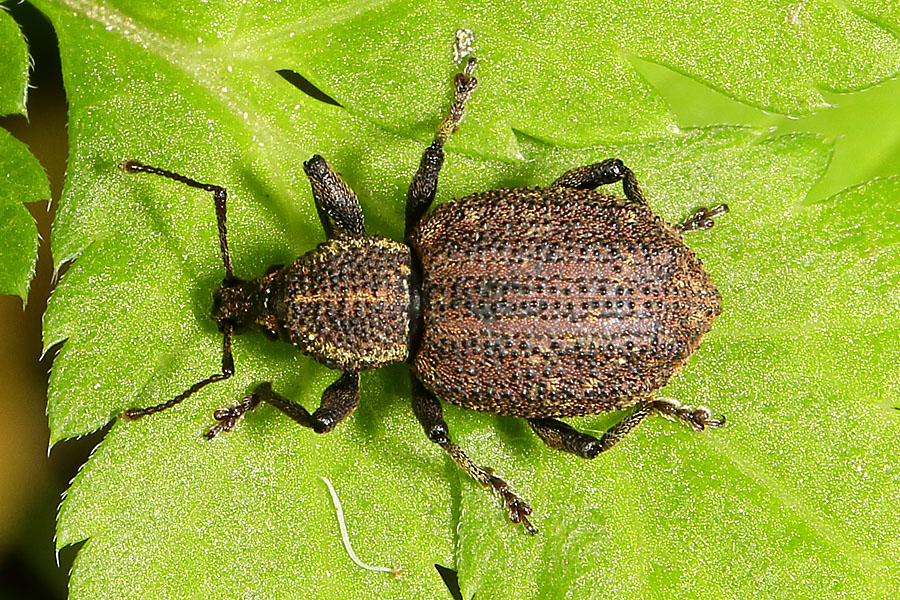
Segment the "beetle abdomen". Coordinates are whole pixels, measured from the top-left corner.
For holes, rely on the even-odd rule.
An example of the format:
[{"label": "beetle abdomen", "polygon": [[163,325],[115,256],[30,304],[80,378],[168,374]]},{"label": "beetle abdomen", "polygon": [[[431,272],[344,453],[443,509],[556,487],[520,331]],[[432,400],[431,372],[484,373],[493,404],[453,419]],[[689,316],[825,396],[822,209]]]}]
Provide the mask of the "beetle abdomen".
[{"label": "beetle abdomen", "polygon": [[457,405],[493,413],[527,417],[574,416],[623,408],[661,388],[696,349],[718,313],[720,296],[697,257],[684,243],[680,234],[645,207],[592,191],[560,188],[496,190],[445,203],[424,218],[410,240],[422,263],[422,337],[413,365],[421,381],[438,396]]},{"label": "beetle abdomen", "polygon": [[284,283],[275,312],[290,342],[302,351],[331,368],[354,372],[405,360],[408,354],[411,260],[409,248],[403,244],[378,236],[352,237],[347,236],[329,240],[299,258],[284,271]]}]

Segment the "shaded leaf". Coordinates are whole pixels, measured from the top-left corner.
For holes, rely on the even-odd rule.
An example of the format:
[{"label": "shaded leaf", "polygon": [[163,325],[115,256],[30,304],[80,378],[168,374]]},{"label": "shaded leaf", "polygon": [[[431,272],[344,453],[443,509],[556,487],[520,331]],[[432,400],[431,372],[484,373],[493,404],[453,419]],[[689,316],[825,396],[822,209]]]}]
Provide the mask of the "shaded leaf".
[{"label": "shaded leaf", "polygon": [[[25,145],[4,129],[0,128],[0,240],[4,240],[0,247],[0,293],[18,295],[24,302],[27,297],[30,282],[34,274],[37,259],[38,241],[37,226],[24,204],[50,198],[49,182],[41,166]],[[25,41],[16,23],[4,10],[0,9],[0,115],[25,114],[25,102],[27,93],[28,57]]]},{"label": "shaded leaf", "polygon": [[0,115],[19,114],[25,114],[26,107],[28,72],[28,52],[26,44],[19,28],[13,18],[0,6],[0,48],[2,52],[0,60]]}]

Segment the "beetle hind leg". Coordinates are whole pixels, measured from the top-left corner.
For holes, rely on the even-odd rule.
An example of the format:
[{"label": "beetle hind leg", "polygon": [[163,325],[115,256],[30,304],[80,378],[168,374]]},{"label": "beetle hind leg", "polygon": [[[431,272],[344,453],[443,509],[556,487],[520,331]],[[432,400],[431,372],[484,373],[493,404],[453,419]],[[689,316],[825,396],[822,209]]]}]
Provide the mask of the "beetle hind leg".
[{"label": "beetle hind leg", "polygon": [[530,505],[512,492],[507,482],[495,475],[492,469],[477,465],[460,447],[451,440],[446,422],[443,417],[440,402],[414,375],[411,376],[414,413],[431,441],[440,445],[457,465],[479,483],[491,489],[503,502],[508,511],[509,519],[514,523],[521,523],[528,534],[537,534],[537,530],[527,517],[533,513]]},{"label": "beetle hind leg", "polygon": [[595,189],[600,186],[622,181],[624,194],[629,201],[641,205],[646,205],[647,202],[634,174],[619,158],[610,158],[600,162],[571,169],[565,173],[554,182],[550,187],[562,187],[578,189]]},{"label": "beetle hind leg", "polygon": [[586,459],[592,459],[613,447],[633,430],[647,417],[654,412],[653,401],[639,403],[635,409],[620,421],[611,427],[598,439],[592,435],[580,432],[564,422],[550,418],[536,418],[528,419],[530,426],[546,445],[556,450],[572,453]]},{"label": "beetle hind leg", "polygon": [[695,210],[693,214],[687,218],[682,223],[674,225],[681,233],[706,230],[715,226],[714,217],[727,213],[730,210],[726,204],[720,204],[711,208],[702,207]]},{"label": "beetle hind leg", "polygon": [[698,431],[702,431],[707,428],[717,428],[725,425],[725,417],[712,418],[710,409],[704,406],[692,406],[684,405],[672,398],[663,398],[651,401],[653,410],[662,416],[667,418],[680,420],[690,425],[694,429]]},{"label": "beetle hind leg", "polygon": [[530,426],[546,445],[556,450],[572,453],[586,459],[592,459],[611,448],[624,438],[649,416],[656,413],[668,418],[684,421],[697,431],[724,426],[725,422],[724,416],[717,419],[712,418],[710,410],[703,406],[685,406],[673,399],[666,398],[657,400],[651,399],[641,401],[632,412],[610,428],[598,439],[592,435],[580,432],[564,422],[550,418],[536,418],[528,419]]}]

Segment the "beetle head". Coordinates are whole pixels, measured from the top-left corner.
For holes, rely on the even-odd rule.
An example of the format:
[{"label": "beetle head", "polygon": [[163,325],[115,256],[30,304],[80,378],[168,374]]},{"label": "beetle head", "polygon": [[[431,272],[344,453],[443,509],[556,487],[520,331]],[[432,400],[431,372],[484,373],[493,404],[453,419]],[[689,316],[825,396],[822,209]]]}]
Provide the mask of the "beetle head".
[{"label": "beetle head", "polygon": [[273,265],[264,276],[252,281],[246,281],[235,278],[226,278],[213,295],[213,304],[212,317],[221,332],[225,332],[226,327],[230,327],[234,333],[243,333],[251,329],[258,329],[272,339],[278,338],[281,329],[277,318],[269,304],[269,299],[276,295],[282,279],[281,265]]},{"label": "beetle head", "polygon": [[218,326],[219,330],[224,332],[226,326],[230,325],[235,333],[244,333],[254,325],[260,312],[263,300],[259,293],[259,287],[256,281],[246,281],[233,278],[230,280],[226,279],[220,287],[213,293],[213,305],[212,316]]}]

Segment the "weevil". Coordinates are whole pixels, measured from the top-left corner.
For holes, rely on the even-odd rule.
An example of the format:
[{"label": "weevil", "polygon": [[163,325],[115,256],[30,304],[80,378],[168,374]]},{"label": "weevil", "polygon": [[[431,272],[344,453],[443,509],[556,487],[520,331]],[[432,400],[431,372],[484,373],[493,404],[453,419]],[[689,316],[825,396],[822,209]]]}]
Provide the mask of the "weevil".
[{"label": "weevil", "polygon": [[[434,198],[446,144],[463,119],[466,103],[476,86],[474,56],[455,77],[453,104],[424,153],[407,192],[404,243],[367,233],[358,197],[319,154],[303,163],[326,240],[288,266],[276,266],[257,279],[246,281],[234,277],[226,230],[226,189],[128,159],[120,167],[128,173],[153,173],[213,193],[225,277],[214,296],[212,316],[223,336],[222,369],[162,405],[124,410],[120,416],[130,421],[173,407],[206,386],[233,376],[232,337],[255,330],[287,343],[341,374],[325,391],[314,413],[274,391],[270,382],[261,383],[236,405],[216,410],[208,438],[233,430],[245,413],[266,402],[303,426],[324,434],[352,414],[359,401],[359,372],[403,361],[410,365],[413,412],[430,440],[442,447],[458,466],[501,498],[511,520],[533,534],[532,509],[492,469],[478,465],[452,440],[438,399],[487,413],[525,418],[537,436],[551,448],[591,459],[612,447],[653,412],[682,420],[699,430],[724,424],[704,407],[692,407],[654,396],[690,358],[720,312],[721,297],[702,264],[682,238],[685,233],[710,228],[727,207],[700,208],[682,222],[671,226],[651,210],[633,172],[616,157],[569,170],[547,187],[497,189],[449,201],[428,212]],[[598,439],[557,419],[632,409]],[[597,192],[596,187],[622,182],[624,198]]]}]

